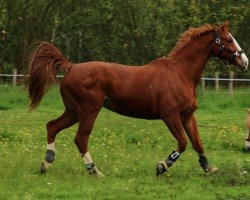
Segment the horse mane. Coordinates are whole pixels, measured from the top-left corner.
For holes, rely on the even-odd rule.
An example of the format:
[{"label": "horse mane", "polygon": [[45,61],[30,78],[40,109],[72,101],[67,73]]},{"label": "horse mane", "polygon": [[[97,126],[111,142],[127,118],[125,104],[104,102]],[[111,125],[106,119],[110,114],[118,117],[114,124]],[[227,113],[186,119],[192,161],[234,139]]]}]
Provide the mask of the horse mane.
[{"label": "horse mane", "polygon": [[186,31],[185,31],[179,39],[172,51],[169,53],[168,57],[170,57],[171,58],[178,50],[182,48],[189,42],[193,39],[201,36],[202,35],[212,31],[216,29],[217,27],[206,23],[200,27],[196,28],[191,27]]}]

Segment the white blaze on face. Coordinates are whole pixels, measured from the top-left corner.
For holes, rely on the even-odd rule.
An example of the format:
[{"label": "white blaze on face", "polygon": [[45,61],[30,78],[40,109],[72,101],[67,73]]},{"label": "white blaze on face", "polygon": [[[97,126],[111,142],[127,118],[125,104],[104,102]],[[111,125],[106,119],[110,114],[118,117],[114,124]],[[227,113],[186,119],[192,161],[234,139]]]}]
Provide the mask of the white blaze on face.
[{"label": "white blaze on face", "polygon": [[[247,56],[246,57],[245,53],[243,53],[240,55],[243,63],[246,69],[248,69],[248,64],[249,62]],[[242,50],[238,43],[233,36],[229,33],[229,34],[231,37],[235,46],[236,46],[237,50],[237,51],[241,51]]]}]

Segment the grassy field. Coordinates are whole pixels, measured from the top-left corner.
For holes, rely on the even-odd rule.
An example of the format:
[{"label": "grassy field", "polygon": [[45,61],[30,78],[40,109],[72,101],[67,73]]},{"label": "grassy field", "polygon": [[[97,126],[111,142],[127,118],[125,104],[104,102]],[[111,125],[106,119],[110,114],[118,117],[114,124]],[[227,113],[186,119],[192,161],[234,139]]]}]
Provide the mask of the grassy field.
[{"label": "grassy field", "polygon": [[233,97],[229,97],[226,93],[208,93],[202,98],[198,91],[199,108],[196,113],[199,129],[210,163],[220,169],[216,174],[205,175],[198,163],[198,157],[189,142],[188,147],[168,173],[164,174],[159,178],[155,178],[155,168],[158,161],[163,160],[176,148],[176,143],[162,121],[149,121],[124,117],[103,109],[97,120],[89,142],[90,151],[98,168],[105,174],[105,178],[98,178],[88,175],[85,171],[84,166],[77,149],[73,142],[77,125],[61,132],[57,138],[56,159],[52,168],[44,175],[40,175],[40,165],[46,151],[46,135],[45,126],[46,122],[59,116],[64,110],[57,87],[52,89],[43,100],[39,108],[33,112],[27,112],[27,95],[23,92],[19,93],[20,87],[0,85],[0,199],[88,199],[92,200],[99,199],[128,199],[132,200],[137,199],[178,199],[227,200],[232,199],[243,200],[250,199],[250,153],[243,150],[244,145],[245,129],[244,122],[246,115],[245,109],[250,106],[250,93],[235,93]]}]

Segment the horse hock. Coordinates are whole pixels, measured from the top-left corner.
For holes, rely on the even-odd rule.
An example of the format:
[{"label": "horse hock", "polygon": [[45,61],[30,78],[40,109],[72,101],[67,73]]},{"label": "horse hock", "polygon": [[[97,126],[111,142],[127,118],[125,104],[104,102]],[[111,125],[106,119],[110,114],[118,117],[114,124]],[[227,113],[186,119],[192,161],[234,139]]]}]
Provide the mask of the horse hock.
[{"label": "horse hock", "polygon": [[168,157],[166,161],[163,161],[159,162],[156,168],[156,176],[158,176],[162,174],[167,171],[168,171],[169,167],[171,167],[176,160],[177,160],[180,155],[180,153],[176,151],[173,151]]}]

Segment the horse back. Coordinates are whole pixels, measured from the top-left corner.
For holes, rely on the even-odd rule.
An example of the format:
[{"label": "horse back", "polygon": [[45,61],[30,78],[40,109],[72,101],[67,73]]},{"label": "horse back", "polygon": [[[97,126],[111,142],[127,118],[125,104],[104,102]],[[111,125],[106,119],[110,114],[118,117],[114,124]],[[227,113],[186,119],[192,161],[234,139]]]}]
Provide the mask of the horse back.
[{"label": "horse back", "polygon": [[61,92],[62,96],[68,96],[66,95],[77,96],[73,99],[81,99],[91,102],[101,102],[107,108],[121,114],[134,117],[149,118],[156,118],[158,112],[157,101],[157,94],[155,82],[155,75],[160,71],[148,66],[127,66],[119,64],[103,62],[87,62],[89,63],[74,64],[65,76],[61,84]]},{"label": "horse back", "polygon": [[91,62],[79,64],[74,64],[65,76],[61,85],[61,94],[66,93],[69,95],[75,95],[74,99],[80,99],[90,106],[96,105],[100,105],[120,114],[132,117],[151,119],[159,119],[162,111],[168,109],[175,109],[184,102],[186,103],[188,98],[188,89],[184,87],[182,81],[177,73],[172,68],[167,66],[160,60],[155,63],[151,63],[144,66],[127,66],[115,63],[101,62]]}]

